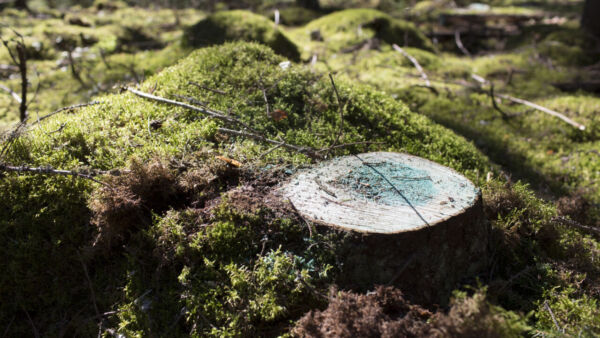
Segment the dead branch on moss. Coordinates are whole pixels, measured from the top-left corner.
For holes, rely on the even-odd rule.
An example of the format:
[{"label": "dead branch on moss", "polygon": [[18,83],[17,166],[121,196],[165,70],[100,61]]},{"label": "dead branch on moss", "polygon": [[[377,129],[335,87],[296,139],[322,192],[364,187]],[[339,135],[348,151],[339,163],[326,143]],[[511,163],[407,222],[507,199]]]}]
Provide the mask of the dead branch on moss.
[{"label": "dead branch on moss", "polygon": [[224,128],[218,128],[217,130],[222,133],[238,136],[246,137],[284,147],[306,155],[314,159],[322,159],[322,156],[318,154],[316,150],[312,148],[299,146],[281,141],[278,141],[266,138],[266,137],[257,133],[253,133],[235,130]]},{"label": "dead branch on moss", "polygon": [[333,149],[333,148],[343,137],[343,126],[344,112],[345,104],[343,105],[337,88],[334,81],[333,77],[331,73],[329,73],[329,77],[336,96],[340,118],[340,124],[338,134],[332,145],[329,149]]},{"label": "dead branch on moss", "polygon": [[0,89],[4,90],[5,91],[9,94],[10,94],[13,99],[19,104],[21,104],[22,100],[20,96],[18,94],[8,87],[1,84],[0,85]]},{"label": "dead branch on moss", "polygon": [[[568,124],[582,131],[587,128],[583,125],[574,121],[566,116],[560,113],[526,100],[518,98],[503,94],[495,94],[500,98],[508,100],[512,102],[522,104],[528,106],[537,110],[558,118],[562,120]],[[480,76],[476,74],[471,74],[471,77],[482,85],[491,84],[491,82]]]},{"label": "dead branch on moss", "polygon": [[469,57],[472,57],[472,55],[465,47],[462,42],[460,35],[460,31],[458,30],[456,30],[454,36],[455,34],[455,42],[460,51],[464,54]]},{"label": "dead branch on moss", "polygon": [[188,84],[195,86],[201,89],[202,89],[218,94],[222,95],[226,95],[227,93],[221,90],[216,89],[208,87],[199,83],[193,81],[189,81]]},{"label": "dead branch on moss", "polygon": [[114,174],[117,172],[98,171],[92,174],[89,174],[72,170],[59,170],[55,169],[50,166],[41,167],[19,166],[13,166],[2,163],[0,163],[0,172],[8,172],[27,173],[42,174],[57,175],[78,177],[87,179],[99,184],[109,187],[109,185],[94,178],[94,175]]},{"label": "dead branch on moss", "polygon": [[251,131],[251,134],[258,134],[255,130],[248,125],[241,121],[235,118],[205,107],[199,107],[177,101],[164,98],[150,94],[145,93],[137,90],[127,86],[126,90],[140,97],[159,102],[177,106],[194,111],[204,114],[210,117],[218,119],[227,123],[232,124],[239,125]]},{"label": "dead branch on moss", "polygon": [[425,82],[425,83],[428,87],[432,87],[428,77],[421,66],[417,60],[402,48],[396,44],[392,44],[394,49],[402,54],[412,62],[415,67],[419,72],[420,73],[422,78]]},{"label": "dead branch on moss", "polygon": [[65,107],[58,109],[53,112],[48,114],[41,117],[38,117],[36,121],[31,124],[32,125],[33,125],[37,124],[46,119],[52,116],[65,111],[69,111],[80,108],[84,107],[91,106],[102,103],[101,101],[92,101],[87,103],[77,104]]},{"label": "dead branch on moss", "polygon": [[551,219],[551,222],[558,224],[575,228],[595,235],[599,237],[600,237],[600,229],[595,227],[584,225],[574,220],[569,219],[562,216],[558,216]]},{"label": "dead branch on moss", "polygon": [[552,319],[552,320],[558,331],[564,333],[564,332],[559,325],[552,310],[549,305],[547,301],[544,302],[544,307],[549,313]]},{"label": "dead branch on moss", "polygon": [[[20,120],[22,121],[26,120],[28,113],[27,109],[28,107],[27,95],[28,91],[27,66],[27,58],[26,47],[23,36],[14,30],[13,31],[17,37],[8,41],[3,39],[0,39],[7,50],[12,61],[18,67],[21,78],[21,93],[18,101],[19,105]],[[15,43],[14,50],[11,46],[11,42]],[[13,98],[17,99],[17,96],[13,95]]]},{"label": "dead branch on moss", "polygon": [[313,233],[312,226],[301,214],[293,203],[289,197],[288,199],[287,199],[296,215],[301,219],[302,219],[307,226],[309,231],[309,237],[311,238],[313,237]]},{"label": "dead branch on moss", "polygon": [[494,94],[494,85],[491,81],[490,84],[490,88],[489,95],[493,106],[495,110],[496,110],[501,114],[503,119],[506,120],[511,117],[515,115],[513,114],[509,114],[500,108],[497,102],[496,98]]},{"label": "dead branch on moss", "polygon": [[[24,121],[20,121],[14,129],[8,133],[8,135],[4,141],[4,143],[1,149],[0,150],[0,162],[6,154],[7,154],[10,149],[10,148],[15,141],[20,136],[24,129],[26,124],[26,120]],[[2,135],[2,138],[4,138],[4,135]]]}]

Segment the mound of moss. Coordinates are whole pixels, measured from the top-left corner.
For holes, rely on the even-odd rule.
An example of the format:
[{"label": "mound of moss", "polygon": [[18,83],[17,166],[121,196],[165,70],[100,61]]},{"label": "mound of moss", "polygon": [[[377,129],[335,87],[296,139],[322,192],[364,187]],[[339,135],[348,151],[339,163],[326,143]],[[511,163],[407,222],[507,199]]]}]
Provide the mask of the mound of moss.
[{"label": "mound of moss", "polygon": [[186,30],[183,37],[184,45],[191,47],[201,47],[221,44],[228,41],[249,41],[261,43],[270,47],[277,53],[295,61],[299,61],[300,55],[297,46],[291,41],[287,37],[282,31],[275,27],[273,22],[262,16],[248,11],[240,10],[234,10],[232,11],[225,11],[214,14],[200,21]]},{"label": "mound of moss", "polygon": [[355,45],[367,39],[375,37],[389,44],[397,44],[401,46],[409,46],[427,50],[433,51],[433,46],[427,37],[417,29],[415,25],[406,21],[395,19],[385,13],[372,9],[346,9],[348,10],[338,11],[310,22],[297,33],[304,36],[308,36],[311,31],[319,30],[324,42],[328,48],[334,51],[338,51]]},{"label": "mound of moss", "polygon": [[[15,141],[3,160],[9,163],[84,171],[120,169],[121,176],[109,175],[99,183],[70,177],[21,174],[5,174],[0,180],[0,243],[0,267],[4,272],[0,278],[0,322],[13,322],[9,330],[13,336],[30,334],[29,315],[41,335],[96,335],[99,322],[103,330],[128,335],[259,335],[286,332],[287,322],[324,303],[319,296],[337,277],[336,248],[344,240],[332,232],[310,237],[305,225],[293,212],[283,213],[260,198],[298,166],[311,160],[304,155],[220,132],[219,127],[235,128],[193,112],[123,93],[100,97],[103,103],[49,119]],[[332,150],[330,156],[373,150],[406,151],[453,167],[473,178],[488,169],[488,162],[473,145],[426,118],[412,113],[401,103],[370,88],[337,81],[340,103],[328,78],[299,66],[281,67],[282,58],[266,47],[250,43],[234,43],[200,50],[145,82],[141,90],[172,99],[190,97],[237,117],[267,137],[318,149],[340,142],[357,144]],[[223,161],[223,156],[243,163],[239,170]],[[272,111],[286,112],[277,118],[268,115],[264,95]],[[344,111],[344,121],[340,121],[340,104]]]}]

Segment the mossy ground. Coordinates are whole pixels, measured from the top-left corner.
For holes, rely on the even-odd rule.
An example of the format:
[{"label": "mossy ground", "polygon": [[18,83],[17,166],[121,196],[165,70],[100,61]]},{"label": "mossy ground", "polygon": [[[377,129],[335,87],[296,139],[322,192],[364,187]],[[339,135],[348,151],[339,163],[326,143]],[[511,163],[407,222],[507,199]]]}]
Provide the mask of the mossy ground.
[{"label": "mossy ground", "polygon": [[[28,61],[29,96],[30,102],[29,109],[31,119],[69,105],[87,102],[95,96],[112,90],[113,85],[123,82],[139,82],[188,54],[191,50],[181,46],[180,39],[184,27],[205,16],[203,12],[196,10],[145,9],[125,7],[112,10],[98,10],[94,8],[76,7],[70,9],[68,15],[61,17],[61,13],[54,11],[49,12],[49,17],[30,17],[20,11],[6,10],[2,13],[3,23],[0,33],[5,41],[15,37],[15,31],[24,36],[26,45],[31,46],[32,53]],[[3,93],[0,97],[0,130],[4,130],[19,118],[14,99]],[[3,83],[20,94],[20,77],[13,72],[3,79]],[[5,47],[0,49],[0,64],[13,64]],[[74,67],[81,81],[74,77],[67,51],[72,51]],[[73,18],[84,19],[87,26],[81,26]]]},{"label": "mossy ground", "polygon": [[[270,190],[298,168],[314,161],[298,153],[218,132],[224,124],[195,113],[137,97],[130,93],[97,95],[118,81],[141,82],[140,90],[179,101],[192,98],[240,119],[268,137],[318,149],[337,143],[372,142],[338,149],[327,156],[380,150],[409,152],[457,169],[482,189],[486,215],[493,228],[489,271],[469,280],[447,308],[431,314],[390,291],[414,318],[413,326],[449,334],[506,335],[600,335],[598,239],[552,219],[562,214],[593,226],[599,219],[600,186],[598,109],[600,101],[589,92],[565,93],[550,85],[592,72],[584,70],[596,57],[572,21],[543,30],[529,29],[526,34],[507,43],[511,50],[467,59],[450,50],[435,50],[421,34],[422,44],[404,48],[422,64],[438,93],[419,86],[424,83],[411,63],[389,46],[395,41],[383,38],[380,48],[342,53],[341,49],[376,36],[378,31],[365,26],[359,36],[357,26],[378,18],[391,26],[417,30],[374,10],[353,10],[325,16],[302,27],[283,30],[302,50],[304,60],[317,52],[318,64],[279,66],[285,59],[266,47],[250,43],[233,43],[197,50],[176,65],[150,76],[190,52],[178,44],[183,26],[170,26],[153,35],[166,47],[155,50],[119,48],[120,22],[143,9],[111,8],[104,17],[94,17],[97,8],[77,11],[99,29],[71,25],[57,18],[25,25],[22,12],[8,11],[7,20],[31,41],[36,39],[52,47],[58,33],[67,36],[78,47],[90,49],[78,60],[83,79],[101,85],[85,87],[55,63],[63,57],[60,50],[48,48],[31,62],[39,69],[42,87],[30,110],[41,115],[58,107],[95,98],[103,103],[47,119],[18,138],[2,161],[14,164],[78,170],[120,170],[121,175],[100,178],[108,186],[70,177],[6,173],[0,180],[0,268],[0,321],[13,336],[31,335],[33,329],[44,335],[89,335],[98,333],[132,336],[224,336],[288,334],[304,314],[318,310],[339,322],[346,318],[336,311],[364,301],[382,314],[373,326],[361,314],[355,319],[369,329],[389,327],[386,320],[404,325],[376,295],[328,294],[340,274],[339,254],[346,249],[344,233],[324,231],[310,235],[306,225],[287,204],[270,198]],[[465,88],[472,72],[494,82],[496,91],[524,98],[566,114],[587,127],[583,133],[545,114],[499,101],[504,110],[521,114],[506,120],[492,107],[487,93]],[[171,11],[157,11],[155,23],[131,22],[132,27],[172,25]],[[0,95],[4,124],[17,118],[10,98]],[[199,11],[181,11],[181,20],[190,26],[205,15]],[[325,41],[309,41],[308,32],[320,28]],[[333,71],[341,102],[337,97],[326,74]],[[307,314],[295,332],[315,324]],[[219,156],[242,162],[241,169],[224,162]],[[278,108],[286,118],[267,114],[266,96],[271,112]],[[100,48],[107,51],[105,63],[97,56]],[[16,89],[19,80],[13,79],[5,83]],[[558,331],[548,308],[557,319]]]}]

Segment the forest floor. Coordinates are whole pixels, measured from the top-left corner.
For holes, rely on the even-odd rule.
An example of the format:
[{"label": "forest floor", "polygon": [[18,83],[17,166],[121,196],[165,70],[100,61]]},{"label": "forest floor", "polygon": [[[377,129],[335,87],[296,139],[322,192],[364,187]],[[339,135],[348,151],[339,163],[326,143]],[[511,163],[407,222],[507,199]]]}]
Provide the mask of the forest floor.
[{"label": "forest floor", "polygon": [[[542,2],[533,6],[472,7],[463,11],[424,0],[411,9],[388,14],[374,9],[349,9],[318,13],[291,7],[281,8],[281,24],[274,25],[272,8],[211,13],[190,9],[141,9],[103,1],[90,8],[71,8],[66,14],[52,9],[37,10],[37,15],[5,8],[1,33],[8,47],[0,49],[0,83],[20,96],[21,76],[9,52],[20,40],[27,46],[29,90],[28,123],[15,129],[19,116],[14,94],[0,95],[0,130],[4,131],[0,162],[5,172],[0,177],[0,261],[4,275],[0,277],[0,321],[11,334],[67,335],[92,334],[139,336],[158,335],[361,335],[592,336],[600,334],[600,150],[599,43],[579,28],[580,1]],[[398,288],[380,286],[369,292],[344,287],[341,259],[349,249],[344,233],[307,226],[288,204],[272,200],[271,190],[295,171],[324,157],[368,151],[402,151],[430,159],[458,170],[482,190],[486,217],[492,228],[489,265],[476,276],[467,276],[452,295],[434,305],[422,302]],[[225,114],[221,119],[202,119],[194,112],[140,97],[127,87]],[[230,132],[244,123],[265,138],[313,149],[313,153],[271,146]],[[22,172],[26,167],[47,173],[57,168],[77,172],[82,179]],[[94,100],[99,103],[53,113],[57,109]],[[231,42],[247,40],[266,45]]]}]

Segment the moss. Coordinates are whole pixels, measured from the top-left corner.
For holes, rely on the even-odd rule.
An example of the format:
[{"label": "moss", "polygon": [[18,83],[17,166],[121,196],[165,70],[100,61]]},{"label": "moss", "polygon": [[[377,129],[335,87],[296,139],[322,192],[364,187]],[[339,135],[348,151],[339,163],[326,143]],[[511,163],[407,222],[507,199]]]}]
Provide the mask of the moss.
[{"label": "moss", "polygon": [[330,14],[310,22],[304,27],[294,32],[294,36],[300,41],[308,42],[311,31],[319,30],[324,40],[324,44],[327,49],[335,52],[352,46],[369,38],[376,37],[390,44],[394,43],[404,46],[409,46],[432,51],[433,47],[430,41],[411,23],[401,20],[394,19],[385,13],[372,9],[349,9]]},{"label": "moss", "polygon": [[202,20],[186,30],[183,40],[186,46],[195,47],[209,46],[226,42],[239,40],[244,41],[255,41],[266,45],[270,47],[277,53],[287,57],[295,61],[299,60],[300,56],[296,45],[288,39],[284,33],[274,26],[273,22],[261,16],[247,11],[236,10],[216,13]]},{"label": "moss", "polygon": [[[280,23],[287,26],[301,26],[306,24],[311,21],[316,19],[321,15],[319,12],[301,7],[295,7],[293,6],[280,9]],[[270,18],[274,19],[274,14],[270,12]]]},{"label": "moss", "polygon": [[[64,178],[9,174],[0,181],[3,196],[0,234],[6,250],[1,251],[1,261],[7,264],[0,288],[11,294],[22,295],[0,305],[3,323],[17,309],[23,307],[31,314],[42,332],[53,332],[48,323],[60,321],[58,312],[41,310],[60,303],[70,319],[88,299],[87,283],[79,264],[64,265],[58,262],[76,259],[78,249],[91,256],[86,259],[102,310],[116,303],[120,313],[109,321],[120,333],[159,332],[168,328],[185,306],[185,317],[175,330],[195,327],[199,334],[242,333],[264,332],[269,328],[281,331],[278,321],[298,317],[311,306],[306,295],[314,296],[305,284],[295,279],[299,272],[308,286],[325,277],[334,257],[325,246],[304,241],[300,223],[276,219],[268,209],[258,208],[248,214],[239,212],[230,204],[221,202],[210,218],[183,215],[173,221],[173,208],[201,207],[207,201],[200,192],[189,195],[190,201],[155,206],[147,201],[147,193],[140,194],[141,208],[134,203],[129,224],[119,224],[117,240],[128,254],[109,259],[89,248],[110,220],[113,210],[88,206],[90,193],[94,196],[116,197],[88,181]],[[214,132],[219,121],[209,123],[196,113],[150,101],[125,93],[100,97],[104,103],[48,119],[18,141],[5,159],[12,164],[47,165],[63,169],[105,169],[124,168],[134,157],[143,163],[157,157],[171,159],[171,163],[205,163],[219,153],[259,168],[266,163],[308,163],[306,156],[279,149],[264,158],[260,156],[270,146]],[[142,89],[161,96],[183,95],[209,102],[213,109],[227,110],[271,138],[280,138],[290,143],[320,148],[332,144],[339,127],[338,101],[329,80],[295,64],[284,70],[279,65],[284,59],[262,45],[236,43],[197,51],[178,64],[147,80]],[[338,80],[336,84],[345,105],[343,142],[384,142],[380,145],[358,145],[335,152],[340,154],[378,149],[414,153],[451,166],[472,177],[488,168],[487,160],[469,143],[424,117],[413,114],[403,105],[372,89]],[[272,108],[286,110],[287,118],[277,121],[266,114],[260,85],[264,86]],[[133,178],[126,176],[109,181],[115,183],[144,181],[141,174]],[[226,95],[188,85],[189,80],[223,91]],[[189,265],[189,284],[180,284],[183,263]],[[28,330],[27,321],[17,321],[13,332]],[[166,250],[162,243],[172,243],[181,249]],[[208,287],[211,281],[225,283],[223,288]],[[189,180],[176,179],[184,186],[197,186]],[[152,120],[163,121],[156,129],[148,127]],[[166,175],[182,175],[177,166]],[[140,184],[127,185],[135,195]],[[212,332],[205,320],[207,316],[217,331]],[[77,327],[84,328],[88,325],[76,319]],[[239,284],[247,277],[253,285]],[[89,227],[94,218],[100,228]],[[149,289],[153,290],[151,296],[141,296]],[[144,306],[159,303],[165,307]],[[34,303],[27,299],[45,299]],[[49,133],[62,127],[59,133]],[[233,179],[230,188],[237,186]],[[266,235],[269,241],[261,244]]]}]

